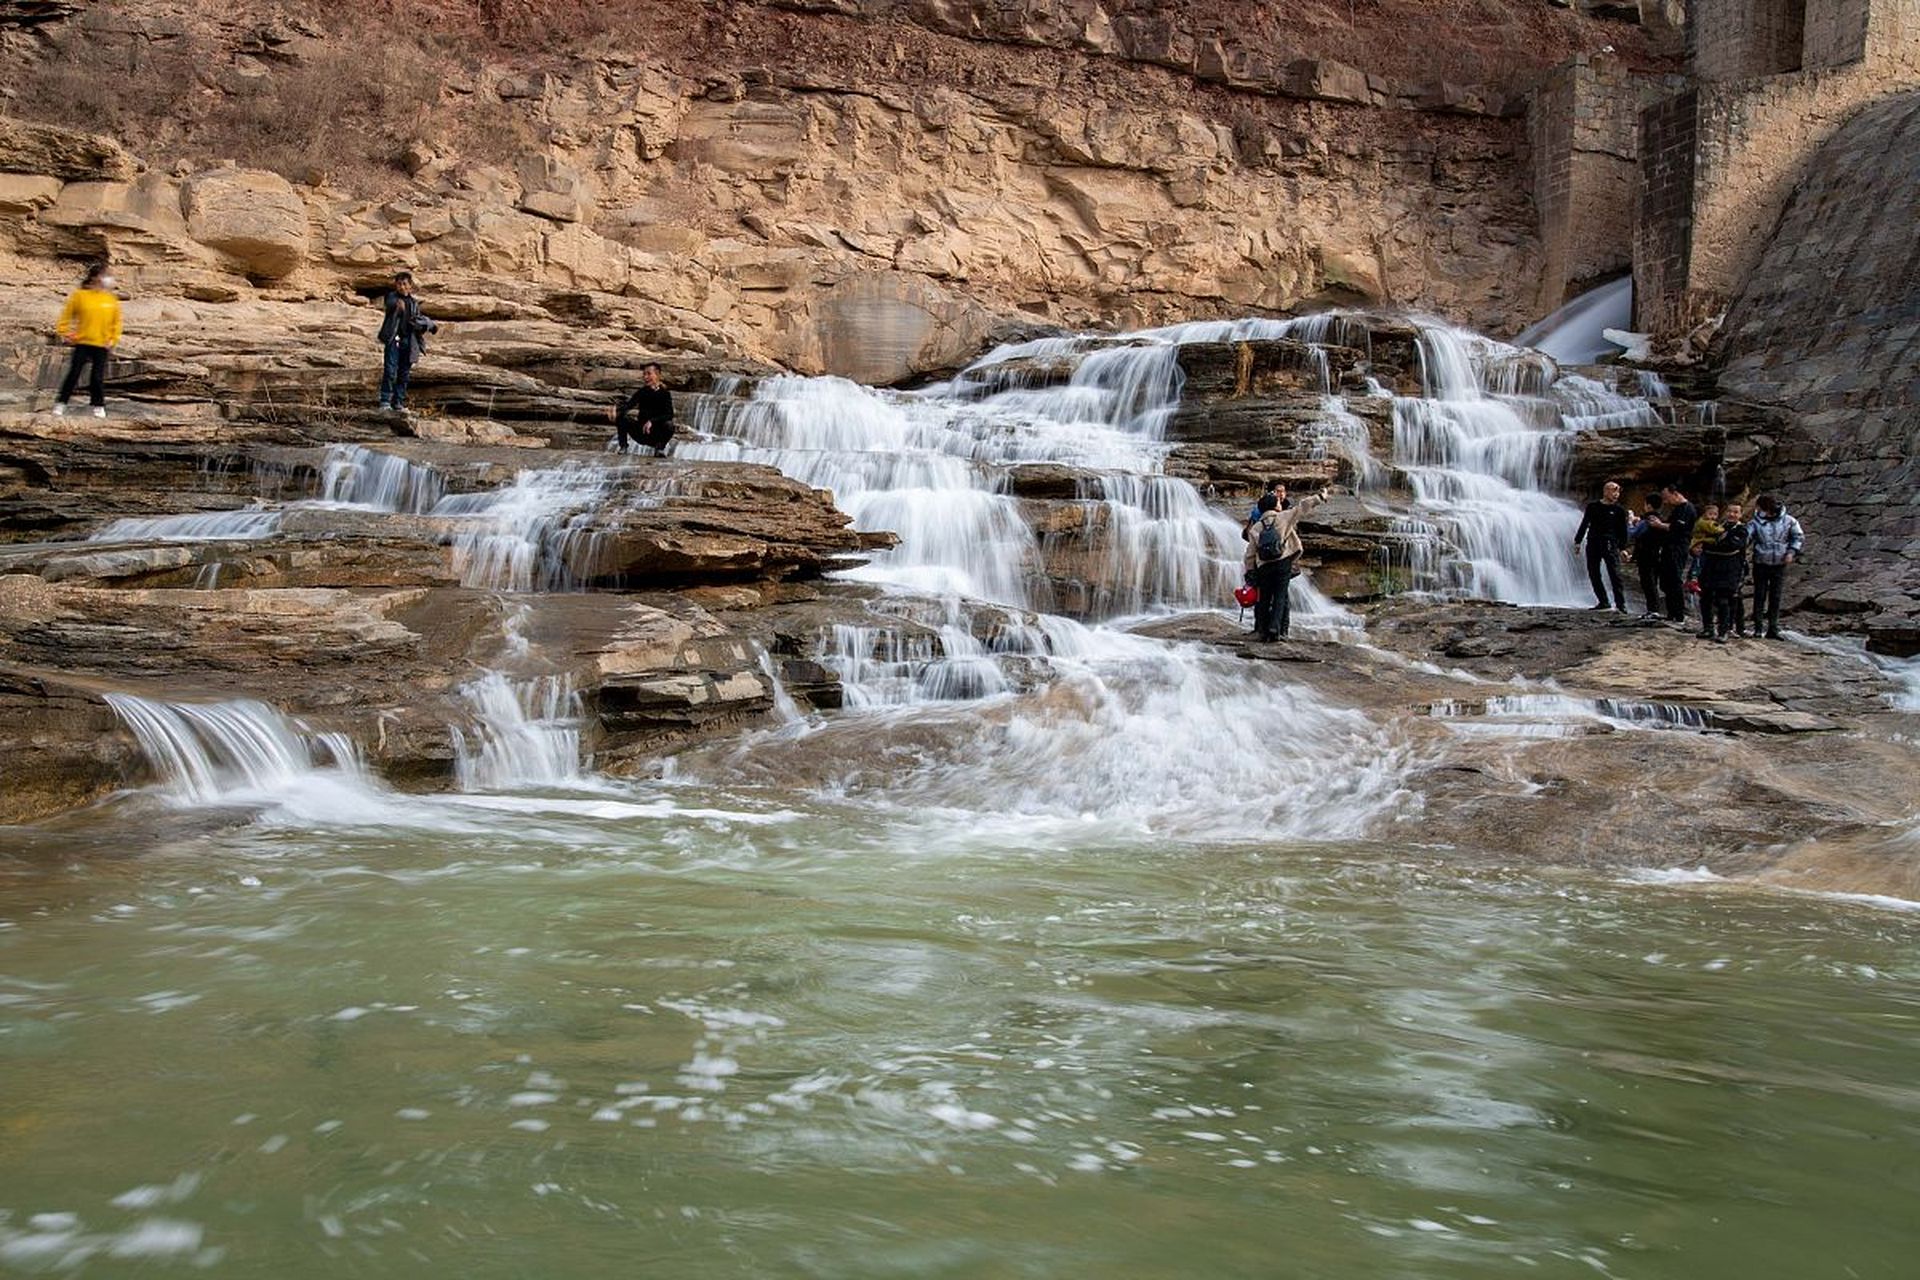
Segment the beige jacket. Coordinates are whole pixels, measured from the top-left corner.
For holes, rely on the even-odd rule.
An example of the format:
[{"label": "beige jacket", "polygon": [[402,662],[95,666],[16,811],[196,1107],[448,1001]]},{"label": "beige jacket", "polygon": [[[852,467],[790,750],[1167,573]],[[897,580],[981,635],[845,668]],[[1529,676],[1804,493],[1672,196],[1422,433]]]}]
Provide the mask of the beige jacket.
[{"label": "beige jacket", "polygon": [[1269,526],[1278,529],[1283,559],[1298,557],[1304,549],[1298,530],[1299,520],[1325,500],[1317,494],[1297,500],[1291,509],[1270,511],[1264,514],[1259,522],[1249,526],[1245,532],[1247,545],[1243,557],[1243,567],[1251,572],[1260,562],[1258,551],[1262,528]]}]

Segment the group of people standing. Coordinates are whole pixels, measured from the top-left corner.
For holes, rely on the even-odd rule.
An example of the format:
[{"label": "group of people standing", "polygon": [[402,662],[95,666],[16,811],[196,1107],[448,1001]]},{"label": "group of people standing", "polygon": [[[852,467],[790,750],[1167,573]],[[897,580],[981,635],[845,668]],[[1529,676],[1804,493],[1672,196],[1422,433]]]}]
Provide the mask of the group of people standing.
[{"label": "group of people standing", "polygon": [[[80,287],[70,295],[55,325],[55,338],[73,348],[68,369],[56,396],[53,413],[63,417],[83,378],[87,380],[93,416],[106,418],[105,384],[112,352],[123,335],[122,309],[116,281],[106,263],[89,265]],[[411,271],[396,272],[382,302],[382,322],[375,337],[384,352],[377,404],[380,411],[405,413],[413,367],[426,350],[428,338],[439,325],[425,313]],[[642,369],[642,382],[612,413],[616,431],[615,444],[623,451],[635,444],[663,452],[675,433],[671,392],[663,385],[660,365],[650,362]]]},{"label": "group of people standing", "polygon": [[1648,616],[1682,624],[1688,620],[1688,595],[1697,595],[1701,638],[1721,642],[1748,634],[1748,615],[1743,606],[1742,588],[1752,574],[1751,634],[1780,640],[1779,618],[1786,566],[1797,562],[1805,543],[1804,529],[1773,494],[1759,496],[1750,519],[1739,501],[1697,508],[1676,483],[1647,496],[1638,514],[1623,505],[1621,485],[1608,481],[1600,498],[1588,504],[1573,541],[1576,549],[1583,548],[1597,609],[1627,613],[1621,566],[1624,557],[1636,566]]}]

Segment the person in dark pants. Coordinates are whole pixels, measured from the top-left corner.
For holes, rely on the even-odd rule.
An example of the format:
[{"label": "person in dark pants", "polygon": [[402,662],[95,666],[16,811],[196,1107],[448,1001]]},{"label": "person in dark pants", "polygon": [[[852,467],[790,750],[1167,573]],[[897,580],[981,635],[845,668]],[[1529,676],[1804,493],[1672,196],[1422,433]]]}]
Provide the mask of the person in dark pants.
[{"label": "person in dark pants", "polygon": [[72,347],[71,363],[55,399],[54,414],[62,417],[84,373],[87,377],[93,416],[106,418],[104,386],[111,351],[122,336],[121,302],[114,291],[116,282],[104,262],[90,266],[79,289],[70,295],[56,323],[56,335]]},{"label": "person in dark pants", "polygon": [[1662,506],[1658,515],[1650,516],[1649,520],[1661,536],[1660,584],[1665,601],[1667,618],[1673,622],[1684,622],[1686,616],[1683,577],[1690,556],[1692,531],[1697,518],[1697,510],[1678,487],[1670,484],[1662,490]]},{"label": "person in dark pants", "polygon": [[1617,482],[1608,481],[1603,487],[1601,499],[1589,503],[1574,537],[1574,545],[1577,550],[1585,540],[1587,569],[1597,602],[1593,609],[1605,611],[1610,605],[1600,570],[1604,567],[1612,588],[1613,608],[1623,614],[1626,609],[1619,554],[1628,546],[1628,512],[1620,502],[1621,488]]},{"label": "person in dark pants", "polygon": [[1796,562],[1804,547],[1804,532],[1798,520],[1786,512],[1778,497],[1763,494],[1756,502],[1756,512],[1748,527],[1752,555],[1754,584],[1752,621],[1755,636],[1764,634],[1767,639],[1780,640],[1779,617],[1786,565]]},{"label": "person in dark pants", "polygon": [[437,326],[421,312],[411,272],[399,271],[385,300],[383,321],[378,337],[383,349],[383,369],[378,408],[405,412],[411,369],[426,347],[426,336]]},{"label": "person in dark pants", "polygon": [[1631,523],[1629,553],[1636,567],[1641,589],[1646,602],[1646,618],[1663,617],[1659,583],[1660,565],[1663,554],[1663,540],[1650,522],[1659,509],[1657,495],[1649,494],[1644,501],[1641,515]]},{"label": "person in dark pants", "polygon": [[1243,564],[1258,594],[1255,609],[1255,633],[1260,640],[1270,642],[1287,637],[1290,627],[1290,586],[1296,562],[1304,549],[1298,530],[1299,521],[1324,500],[1323,494],[1305,498],[1289,509],[1280,510],[1276,496],[1271,491],[1260,498],[1257,508],[1261,518],[1250,529]]},{"label": "person in dark pants", "polygon": [[1740,630],[1740,611],[1739,590],[1743,575],[1749,537],[1748,527],[1741,520],[1741,504],[1729,502],[1725,508],[1720,530],[1713,540],[1702,546],[1699,579],[1702,595],[1702,638],[1724,643],[1730,631]]},{"label": "person in dark pants", "polygon": [[660,365],[650,362],[643,369],[643,381],[619,407],[615,415],[617,446],[623,451],[628,448],[629,440],[663,453],[675,434],[671,393],[662,383]]}]

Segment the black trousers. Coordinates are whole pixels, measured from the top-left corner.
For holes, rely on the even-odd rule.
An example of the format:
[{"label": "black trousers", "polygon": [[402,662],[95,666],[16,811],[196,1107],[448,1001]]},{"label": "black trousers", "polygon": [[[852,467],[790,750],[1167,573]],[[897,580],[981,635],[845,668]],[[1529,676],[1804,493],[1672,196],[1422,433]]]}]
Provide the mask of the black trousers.
[{"label": "black trousers", "polygon": [[110,353],[110,349],[106,347],[76,344],[72,350],[71,362],[58,394],[56,403],[65,404],[70,400],[79,385],[83,369],[91,366],[89,387],[92,406],[97,408],[105,405],[104,387]]},{"label": "black trousers", "polygon": [[1603,564],[1611,584],[1614,605],[1624,613],[1626,607],[1619,552],[1609,544],[1589,542],[1586,548],[1586,565],[1592,587],[1599,605],[1604,606],[1609,603],[1607,593],[1603,584],[1601,569]]},{"label": "black trousers", "polygon": [[1286,637],[1290,623],[1290,584],[1293,574],[1294,562],[1292,557],[1255,566],[1252,582],[1258,594],[1255,609],[1255,633],[1263,638],[1275,635]]},{"label": "black trousers", "polygon": [[616,419],[617,442],[620,448],[625,449],[630,440],[663,453],[676,432],[675,424],[670,421],[662,424],[647,423],[642,427],[633,427],[625,417]]},{"label": "black trousers", "polygon": [[1659,583],[1660,567],[1660,556],[1644,554],[1637,555],[1635,561],[1641,589],[1646,601],[1647,612],[1656,613],[1662,612],[1662,606]]},{"label": "black trousers", "polygon": [[1688,554],[1684,548],[1677,555],[1670,551],[1663,554],[1660,563],[1660,585],[1665,598],[1666,614],[1669,619],[1676,622],[1684,621],[1686,616],[1686,604],[1683,580]]},{"label": "black trousers", "polygon": [[1752,619],[1755,633],[1763,630],[1768,634],[1778,634],[1785,565],[1767,565],[1756,562],[1752,565],[1754,590]]},{"label": "black trousers", "polygon": [[1738,627],[1740,606],[1738,588],[1736,584],[1723,586],[1703,587],[1702,601],[1703,619],[1703,632],[1725,636]]}]

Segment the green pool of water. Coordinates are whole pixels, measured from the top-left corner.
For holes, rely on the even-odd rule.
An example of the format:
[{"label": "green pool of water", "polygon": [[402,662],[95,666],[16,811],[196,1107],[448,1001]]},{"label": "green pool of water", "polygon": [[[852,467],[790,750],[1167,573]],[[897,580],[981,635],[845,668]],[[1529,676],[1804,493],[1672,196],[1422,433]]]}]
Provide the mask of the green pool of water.
[{"label": "green pool of water", "polygon": [[65,833],[0,833],[0,1271],[93,1276],[352,1277],[1433,1277],[1911,1277],[1920,1251],[1920,916],[1852,904],[1494,868],[1414,849],[1164,845],[1090,824],[993,825],[684,788],[503,802],[386,801],[363,812],[198,832],[134,806]]}]

